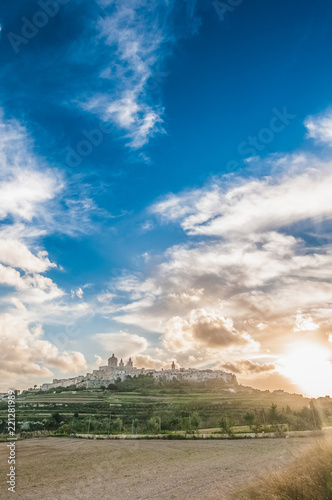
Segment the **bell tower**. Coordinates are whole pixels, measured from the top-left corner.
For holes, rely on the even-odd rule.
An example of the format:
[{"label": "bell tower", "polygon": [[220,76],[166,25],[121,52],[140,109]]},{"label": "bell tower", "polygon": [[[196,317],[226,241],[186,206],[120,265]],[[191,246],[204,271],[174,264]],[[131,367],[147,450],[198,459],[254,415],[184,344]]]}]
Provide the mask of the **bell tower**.
[{"label": "bell tower", "polygon": [[131,358],[131,356],[126,364],[125,369],[125,371],[128,373],[132,372],[133,367],[133,363]]}]

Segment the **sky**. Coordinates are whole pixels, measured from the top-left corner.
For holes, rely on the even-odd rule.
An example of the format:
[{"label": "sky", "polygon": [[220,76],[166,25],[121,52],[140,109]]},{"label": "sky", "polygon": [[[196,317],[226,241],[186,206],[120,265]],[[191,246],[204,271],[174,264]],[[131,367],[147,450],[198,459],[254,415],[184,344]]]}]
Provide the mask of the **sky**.
[{"label": "sky", "polygon": [[21,388],[91,371],[104,363],[113,352],[120,358],[133,357],[135,366],[160,369],[169,367],[173,360],[181,367],[221,369],[235,373],[239,382],[265,390],[282,389],[311,396],[332,395],[332,247],[331,243],[332,189],[331,151],[332,143],[332,32],[332,6],[329,1],[243,0],[38,0],[2,1],[0,16],[0,389]]}]

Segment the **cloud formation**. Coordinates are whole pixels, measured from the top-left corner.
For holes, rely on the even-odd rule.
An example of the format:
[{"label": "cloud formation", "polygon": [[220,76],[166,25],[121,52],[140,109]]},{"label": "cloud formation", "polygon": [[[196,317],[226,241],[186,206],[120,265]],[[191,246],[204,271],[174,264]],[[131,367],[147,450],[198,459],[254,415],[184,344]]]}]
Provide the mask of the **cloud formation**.
[{"label": "cloud formation", "polygon": [[161,335],[165,354],[180,353],[182,363],[192,363],[197,366],[225,360],[246,376],[272,370],[274,365],[267,363],[260,365],[253,361],[244,362],[255,350],[263,356],[273,353],[280,355],[293,336],[305,336],[327,345],[331,326],[329,305],[332,300],[332,250],[328,234],[332,217],[330,189],[332,182],[330,161],[311,154],[297,152],[292,155],[277,155],[266,159],[267,175],[262,178],[214,178],[201,188],[168,195],[153,205],[148,213],[149,221],[154,213],[158,222],[179,225],[183,230],[183,241],[169,248],[155,259],[150,256],[147,275],[128,276],[113,280],[112,292],[126,302],[118,304],[115,319],[120,322],[138,326]]},{"label": "cloud formation", "polygon": [[230,363],[232,362],[227,362],[219,365],[218,368],[226,370],[236,374],[246,375],[250,375],[265,374],[273,371],[277,368],[274,364],[270,364],[264,363],[262,364],[248,360],[241,360],[236,362]]},{"label": "cloud formation", "polygon": [[[33,377],[51,377],[51,367],[64,373],[80,371],[86,368],[84,356],[80,352],[61,350],[50,342],[43,339],[41,327],[34,329],[29,325],[36,323],[65,324],[87,314],[89,306],[82,300],[83,296],[79,288],[76,295],[81,298],[79,304],[69,301],[66,292],[51,278],[46,275],[49,271],[62,268],[50,259],[47,251],[43,246],[41,238],[59,231],[63,234],[72,234],[76,232],[75,214],[79,208],[71,199],[70,192],[64,175],[54,168],[50,168],[46,161],[35,153],[33,143],[27,131],[17,120],[6,119],[2,111],[0,117],[1,138],[0,143],[0,219],[2,223],[0,231],[0,284],[1,288],[0,307],[0,338],[2,358],[1,368],[4,381],[15,381],[15,377],[21,383],[21,376],[26,376],[25,383]],[[81,209],[80,232],[85,230],[85,211]]]},{"label": "cloud formation", "polygon": [[303,155],[293,155],[279,160],[279,168],[277,174],[261,179],[238,179],[234,185],[226,185],[223,180],[213,182],[202,189],[190,191],[179,195],[171,195],[153,206],[152,211],[167,222],[178,222],[188,235],[225,236],[232,234],[240,234],[244,235],[266,231],[273,231],[293,224],[310,220],[314,222],[330,219],[332,214],[332,200],[330,194],[330,186],[332,182],[331,165],[328,161],[326,164]]},{"label": "cloud formation", "polygon": [[57,267],[55,263],[49,261],[47,251],[39,251],[37,255],[34,255],[27,247],[24,243],[13,239],[0,239],[0,262],[15,268],[19,268],[25,271],[34,273],[42,273],[53,267]]},{"label": "cloud formation", "polygon": [[[98,0],[104,9],[104,13],[97,24],[96,47],[100,50],[106,46],[109,54],[114,55],[100,71],[98,77],[101,85],[112,90],[96,91],[88,99],[80,100],[83,109],[97,114],[106,122],[110,121],[125,132],[128,145],[134,149],[141,148],[154,134],[164,132],[163,123],[163,115],[164,111],[158,89],[167,73],[160,70],[160,65],[171,52],[171,48],[177,39],[195,30],[198,24],[193,15],[196,0],[186,0],[181,8],[174,0],[167,2],[160,2],[156,0],[116,0],[111,2]],[[182,30],[175,29],[174,18],[181,20]]]},{"label": "cloud formation", "polygon": [[316,140],[319,142],[326,143],[332,146],[332,111],[328,110],[321,114],[316,116],[311,116],[306,119],[305,124],[308,130],[308,137]]},{"label": "cloud formation", "polygon": [[199,350],[201,346],[212,348],[226,348],[235,345],[243,346],[249,344],[251,340],[249,336],[244,333],[240,334],[234,327],[231,319],[220,316],[216,313],[210,313],[202,309],[193,309],[190,313],[188,320],[180,317],[172,317],[167,323],[163,340],[164,346],[170,351],[174,352],[194,350]]},{"label": "cloud formation", "polygon": [[63,188],[63,178],[57,170],[51,170],[43,159],[37,157],[33,151],[33,145],[25,128],[16,120],[5,119],[3,110],[0,110],[0,129],[1,133],[0,150],[0,220],[10,217],[16,222],[31,222],[33,218],[39,217],[41,206],[54,198]]},{"label": "cloud formation", "polygon": [[45,377],[51,377],[53,374],[51,368],[60,368],[63,373],[75,373],[85,369],[87,365],[83,354],[79,352],[60,352],[58,348],[48,341],[43,339],[43,331],[40,325],[32,326],[26,322],[16,318],[7,313],[0,315],[0,348],[1,356],[0,373],[2,378],[16,379],[22,382],[32,376]]},{"label": "cloud formation", "polygon": [[121,331],[117,333],[103,333],[95,334],[94,338],[102,347],[106,353],[116,353],[117,357],[127,358],[138,354],[146,350],[148,344],[146,339],[138,335],[126,333],[126,332]]},{"label": "cloud formation", "polygon": [[[152,369],[160,370],[163,369],[170,369],[173,360],[163,361],[159,359],[154,359],[152,356],[143,354],[139,354],[134,356],[133,361],[135,366],[139,368]],[[175,363],[175,364],[177,368],[180,366]]]}]

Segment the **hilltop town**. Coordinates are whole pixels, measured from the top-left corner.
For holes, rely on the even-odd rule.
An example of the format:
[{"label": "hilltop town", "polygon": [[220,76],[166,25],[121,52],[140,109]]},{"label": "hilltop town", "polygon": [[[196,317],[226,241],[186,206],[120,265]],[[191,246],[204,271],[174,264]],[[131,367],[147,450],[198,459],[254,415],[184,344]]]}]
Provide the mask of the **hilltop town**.
[{"label": "hilltop town", "polygon": [[40,390],[47,390],[59,387],[67,387],[75,384],[77,387],[94,388],[99,388],[103,386],[107,386],[119,379],[122,381],[128,376],[133,377],[140,375],[149,375],[161,382],[169,382],[175,379],[186,381],[199,382],[214,379],[218,379],[230,384],[238,384],[234,374],[225,372],[220,370],[213,370],[209,369],[201,370],[190,368],[176,368],[174,361],[169,369],[164,369],[160,370],[140,368],[135,367],[131,358],[125,364],[122,359],[118,362],[118,358],[113,354],[108,360],[107,366],[100,366],[99,369],[85,375],[64,379],[53,379],[53,383],[43,383]]}]

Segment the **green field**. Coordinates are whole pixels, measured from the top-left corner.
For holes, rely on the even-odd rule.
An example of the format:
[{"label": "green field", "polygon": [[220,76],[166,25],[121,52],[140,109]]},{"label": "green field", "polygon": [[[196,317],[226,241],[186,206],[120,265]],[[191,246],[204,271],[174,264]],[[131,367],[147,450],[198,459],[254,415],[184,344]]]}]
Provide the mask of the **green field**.
[{"label": "green field", "polygon": [[[284,429],[303,430],[332,425],[332,402],[322,399],[313,401],[296,394],[264,392],[240,386],[232,388],[216,383],[200,385],[187,383],[174,387],[157,385],[146,379],[141,381],[125,382],[108,389],[90,390],[66,390],[60,389],[43,392],[25,392],[16,399],[16,410],[18,429],[29,431],[38,430],[61,430],[65,433],[76,432],[88,432],[111,433],[126,432],[131,433],[193,431],[199,429],[217,429],[224,428],[225,433],[232,429],[253,430],[277,428],[283,425]],[[7,402],[0,402],[0,431],[5,432]]]}]

